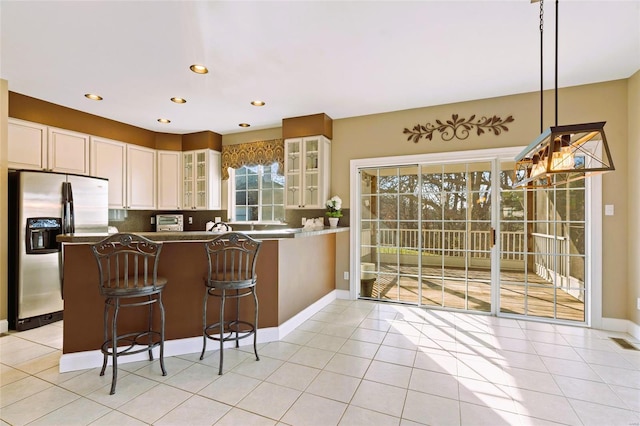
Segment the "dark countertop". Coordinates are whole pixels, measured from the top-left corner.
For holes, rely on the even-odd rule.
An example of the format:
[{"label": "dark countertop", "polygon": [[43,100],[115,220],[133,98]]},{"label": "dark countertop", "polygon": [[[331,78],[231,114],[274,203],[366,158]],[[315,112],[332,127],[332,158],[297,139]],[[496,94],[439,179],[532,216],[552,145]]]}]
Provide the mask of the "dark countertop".
[{"label": "dark countertop", "polygon": [[[325,227],[324,229],[316,230],[304,230],[301,228],[291,228],[267,230],[239,231],[259,240],[266,240],[296,238],[302,238],[325,234],[343,232],[348,232],[350,227],[341,227],[333,228]],[[162,231],[164,232],[136,232],[136,234],[143,236],[153,241],[203,241],[211,239],[218,235],[225,233],[223,232],[191,231],[174,232]],[[62,243],[95,243],[107,237],[112,234],[106,233],[85,233],[83,234],[61,234],[57,236],[57,242]]]}]

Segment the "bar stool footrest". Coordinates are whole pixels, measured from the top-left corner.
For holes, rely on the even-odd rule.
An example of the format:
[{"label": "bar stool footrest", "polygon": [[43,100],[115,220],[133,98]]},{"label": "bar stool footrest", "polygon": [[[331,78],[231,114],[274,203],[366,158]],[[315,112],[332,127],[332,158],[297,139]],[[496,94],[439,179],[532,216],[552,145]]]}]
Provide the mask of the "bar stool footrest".
[{"label": "bar stool footrest", "polygon": [[[218,341],[237,341],[254,335],[256,331],[254,325],[250,322],[239,320],[232,320],[230,321],[225,321],[223,324],[224,329],[222,339],[219,334],[220,328],[220,323],[212,324],[206,327],[204,334],[208,339]],[[239,326],[244,326],[247,328],[241,329]]]},{"label": "bar stool footrest", "polygon": [[[161,345],[161,333],[157,331],[144,331],[142,332],[138,332],[128,333],[117,337],[118,345],[118,349],[116,349],[116,356],[126,356],[148,351]],[[102,344],[101,351],[104,355],[113,356],[113,342],[111,338]],[[141,338],[153,338],[153,342],[142,342]]]}]

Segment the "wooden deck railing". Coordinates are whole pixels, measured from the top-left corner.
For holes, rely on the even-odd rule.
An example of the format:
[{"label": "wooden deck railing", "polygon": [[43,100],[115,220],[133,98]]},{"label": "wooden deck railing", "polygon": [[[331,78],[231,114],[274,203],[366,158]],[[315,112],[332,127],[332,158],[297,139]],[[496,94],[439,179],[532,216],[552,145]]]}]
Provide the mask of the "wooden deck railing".
[{"label": "wooden deck railing", "polygon": [[[420,249],[425,254],[441,256],[451,259],[470,257],[472,259],[490,259],[491,243],[491,231],[437,230],[381,229],[374,236],[367,230],[363,230],[361,234],[361,255],[365,256],[371,253],[371,247],[389,248],[400,249],[403,255],[416,255]],[[530,255],[529,261],[533,261],[537,274],[551,282],[562,281],[562,277],[570,276],[569,238],[538,233],[531,233],[533,246],[526,251],[525,233],[521,232],[500,232],[501,261],[509,261],[524,262],[526,256]],[[419,244],[419,232],[422,237],[422,245]]]},{"label": "wooden deck railing", "polygon": [[[432,254],[440,254],[444,251],[445,256],[452,257],[464,257],[468,249],[470,257],[490,259],[491,246],[491,231],[438,230],[382,229],[378,232],[379,243],[375,243],[368,230],[363,230],[361,241],[363,248],[361,254],[368,254],[367,246],[394,247],[406,250],[417,250],[421,248],[426,252]],[[524,260],[524,232],[503,232],[500,234],[503,260]],[[419,231],[422,235],[422,245],[419,247]]]},{"label": "wooden deck railing", "polygon": [[[491,244],[491,231],[437,230],[383,229],[373,233],[367,229],[361,231],[361,255],[364,260],[376,250],[380,253],[378,261],[382,263],[390,262],[395,264],[398,254],[401,264],[417,265],[418,261],[418,253],[423,252],[422,263],[434,265],[442,264],[446,267],[462,267],[466,264],[472,267],[489,267]],[[584,296],[584,279],[580,273],[575,277],[571,275],[570,241],[567,237],[536,233],[530,234],[532,247],[527,247],[525,233],[521,232],[504,232],[500,233],[501,258],[501,269],[524,270],[526,258],[532,270],[538,276],[582,300]]]}]

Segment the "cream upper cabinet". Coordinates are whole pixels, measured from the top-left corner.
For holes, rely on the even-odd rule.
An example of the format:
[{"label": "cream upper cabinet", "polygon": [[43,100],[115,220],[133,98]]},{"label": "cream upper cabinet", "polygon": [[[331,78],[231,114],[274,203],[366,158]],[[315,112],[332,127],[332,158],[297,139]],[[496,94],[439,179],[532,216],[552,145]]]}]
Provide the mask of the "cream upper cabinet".
[{"label": "cream upper cabinet", "polygon": [[150,210],[155,210],[157,205],[156,198],[156,150],[135,145],[127,144],[127,209]]},{"label": "cream upper cabinet", "polygon": [[88,175],[89,169],[90,136],[85,134],[46,126],[36,123],[10,118],[8,122],[8,168],[41,170]]},{"label": "cream upper cabinet", "polygon": [[78,174],[89,175],[89,166],[90,136],[86,134],[50,127],[48,127],[48,169],[53,171]]},{"label": "cream upper cabinet", "polygon": [[285,140],[285,183],[286,195],[285,208],[311,208],[316,209],[323,208],[328,197],[330,178],[330,153],[331,143],[329,139],[323,136],[288,139]]},{"label": "cream upper cabinet", "polygon": [[91,176],[106,178],[109,180],[109,200],[108,204],[110,209],[122,209],[126,208],[126,172],[127,144],[122,142],[96,137],[91,137],[91,145],[90,172]]},{"label": "cream upper cabinet", "polygon": [[9,168],[42,170],[47,168],[47,127],[39,124],[11,118],[8,118],[8,150],[7,155]]},{"label": "cream upper cabinet", "polygon": [[187,151],[183,152],[182,166],[183,174],[183,189],[182,194],[183,198],[182,209],[203,210],[213,210],[221,208],[221,154],[216,151],[208,149],[203,150]]},{"label": "cream upper cabinet", "polygon": [[157,184],[158,195],[157,200],[157,208],[160,210],[181,210],[182,200],[182,152],[178,151],[171,151],[159,150],[157,153],[158,175]]}]

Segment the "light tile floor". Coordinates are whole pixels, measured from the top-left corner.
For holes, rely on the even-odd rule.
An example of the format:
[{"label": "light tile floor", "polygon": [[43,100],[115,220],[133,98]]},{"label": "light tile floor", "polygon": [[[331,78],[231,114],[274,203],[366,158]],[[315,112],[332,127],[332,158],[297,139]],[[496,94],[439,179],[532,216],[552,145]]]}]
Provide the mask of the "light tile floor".
[{"label": "light tile floor", "polygon": [[0,416],[3,425],[83,425],[215,425],[492,425],[509,424],[532,425],[640,425],[640,351],[621,349],[609,337],[623,337],[640,347],[639,342],[628,335],[574,327],[440,311],[366,301],[336,300],[280,341],[259,345],[260,361],[256,362],[250,346],[225,351],[224,375],[217,376],[218,352],[210,351],[201,362],[198,353],[166,358],[168,376],[162,377],[157,361],[121,364],[116,395],[109,395],[110,372],[100,378],[98,369],[57,373],[62,344],[62,323],[0,337]]}]

